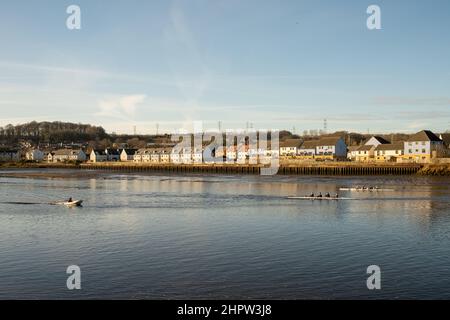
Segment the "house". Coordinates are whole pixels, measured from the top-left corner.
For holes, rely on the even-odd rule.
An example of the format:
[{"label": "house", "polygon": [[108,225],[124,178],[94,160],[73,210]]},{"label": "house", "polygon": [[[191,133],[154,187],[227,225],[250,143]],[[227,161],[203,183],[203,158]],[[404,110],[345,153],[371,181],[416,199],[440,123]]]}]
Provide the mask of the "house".
[{"label": "house", "polygon": [[53,162],[53,158],[55,154],[56,153],[49,151],[51,152],[46,152],[45,151],[43,160],[47,162]]},{"label": "house", "polygon": [[302,144],[302,140],[298,139],[289,139],[284,141],[280,142],[280,156],[296,156]]},{"label": "house", "polygon": [[411,137],[404,142],[404,155],[402,158],[403,162],[430,163],[434,159],[445,154],[446,153],[444,143],[441,139],[432,132],[428,130],[423,130],[411,136]]},{"label": "house", "polygon": [[182,148],[180,156],[181,156],[181,162],[185,164],[189,164],[192,163],[192,148]]},{"label": "house", "polygon": [[444,134],[440,134],[439,138],[444,142],[444,147],[446,147],[446,154],[443,156],[450,156],[450,133],[442,133]]},{"label": "house", "polygon": [[53,162],[57,162],[76,161],[86,161],[87,157],[85,153],[80,149],[62,149],[55,151],[55,152],[53,156]]},{"label": "house", "polygon": [[120,154],[120,161],[125,162],[133,161],[134,160],[134,156],[137,150],[138,149],[122,149],[121,153]]},{"label": "house", "polygon": [[0,152],[0,161],[6,162],[13,161],[20,161],[20,152],[19,150],[11,149],[1,149]]},{"label": "house", "polygon": [[374,160],[377,162],[396,162],[400,160],[404,153],[404,143],[402,142],[395,142],[397,143],[387,144],[381,144],[376,147],[374,151]]},{"label": "house", "polygon": [[308,140],[310,141],[305,141],[299,149],[298,152],[298,156],[302,159],[314,159],[316,154],[316,149],[318,145],[318,140]]},{"label": "house", "polygon": [[249,150],[249,145],[245,144],[239,144],[237,148],[237,162],[242,164],[246,162],[250,155]]},{"label": "house", "polygon": [[182,162],[181,157],[180,151],[175,148],[171,150],[170,155],[170,162],[176,164],[180,164]]},{"label": "house", "polygon": [[347,155],[347,146],[344,140],[341,137],[337,136],[335,137],[328,137],[322,138],[317,141],[316,152],[315,158],[319,160],[339,160],[346,159]]},{"label": "house", "polygon": [[374,156],[375,150],[377,146],[375,145],[361,145],[363,146],[359,146],[356,151],[355,160],[359,162],[368,162],[374,160]]},{"label": "house", "polygon": [[115,162],[116,161],[120,161],[121,151],[122,150],[116,149],[107,149],[109,148],[105,149],[105,152],[107,156],[107,161],[111,161]]},{"label": "house", "polygon": [[44,152],[38,149],[32,149],[28,151],[27,151],[25,155],[26,160],[31,161],[42,161],[44,158]]},{"label": "house", "polygon": [[136,151],[133,157],[133,161],[136,162],[148,163],[151,162],[151,156],[154,149],[152,148],[143,148]]},{"label": "house", "polygon": [[108,161],[108,156],[105,150],[92,150],[90,154],[90,161],[94,163],[100,162],[104,162]]},{"label": "house", "polygon": [[227,147],[226,152],[226,158],[227,162],[234,162],[237,158],[237,147],[234,145]]},{"label": "house", "polygon": [[356,159],[357,153],[360,146],[349,146],[347,149],[347,159],[351,161],[355,161]]},{"label": "house", "polygon": [[202,163],[203,159],[203,150],[200,146],[200,148],[193,148],[192,157],[193,162],[196,163]]},{"label": "house", "polygon": [[371,137],[365,141],[363,145],[358,147],[356,150],[352,150],[351,158],[352,158],[357,161],[361,162],[365,162],[374,161],[375,159],[375,150],[378,146],[383,145],[390,144],[390,142],[382,137],[380,136],[373,136]]},{"label": "house", "polygon": [[370,138],[365,142],[364,141],[364,145],[368,145],[377,146],[381,144],[390,144],[390,142],[382,137],[380,136],[373,136]]},{"label": "house", "polygon": [[170,147],[163,147],[165,148],[161,148],[160,153],[160,162],[163,163],[169,163],[170,161],[170,157],[172,150],[172,148]]},{"label": "house", "polygon": [[160,161],[160,155],[161,149],[159,148],[153,148],[149,150],[150,154],[150,162],[155,163],[159,163]]}]

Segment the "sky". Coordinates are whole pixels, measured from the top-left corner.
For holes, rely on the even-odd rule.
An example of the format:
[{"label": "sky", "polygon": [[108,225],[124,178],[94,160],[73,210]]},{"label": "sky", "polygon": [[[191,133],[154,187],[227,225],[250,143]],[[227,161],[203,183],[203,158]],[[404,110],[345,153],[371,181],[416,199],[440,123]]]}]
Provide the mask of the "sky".
[{"label": "sky", "polygon": [[[257,129],[287,129],[301,134],[304,130],[322,129],[326,118],[329,131],[346,130],[366,133],[415,132],[424,129],[440,132],[450,129],[450,0],[421,1],[413,0],[340,0],[174,0],[49,0],[31,1],[17,0],[0,2],[0,126],[31,121],[64,121],[88,123],[103,126],[108,132],[127,133],[155,133],[157,126],[160,132],[174,132],[182,129],[189,130],[195,121],[202,121],[205,129],[216,129],[220,120],[222,129],[246,128],[248,122]],[[369,30],[366,25],[368,5],[377,4],[381,10],[381,30]],[[74,4],[81,8],[81,30],[68,30],[66,8]]]}]

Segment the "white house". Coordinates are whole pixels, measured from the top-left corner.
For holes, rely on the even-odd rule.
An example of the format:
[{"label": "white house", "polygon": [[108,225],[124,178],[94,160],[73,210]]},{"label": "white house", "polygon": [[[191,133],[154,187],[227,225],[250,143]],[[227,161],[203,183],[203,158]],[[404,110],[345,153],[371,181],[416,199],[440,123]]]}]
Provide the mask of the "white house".
[{"label": "white house", "polygon": [[150,151],[150,161],[153,163],[159,163],[160,161],[160,154],[161,150],[158,148],[152,148]]},{"label": "white house", "polygon": [[180,164],[182,162],[181,155],[177,150],[173,149],[172,148],[170,155],[170,161],[175,164]]},{"label": "white house", "polygon": [[347,159],[353,161],[357,160],[356,159],[358,150],[360,146],[349,146],[347,149]]},{"label": "white house", "polygon": [[300,149],[302,144],[302,140],[298,139],[287,139],[289,140],[282,141],[280,144],[280,156],[294,156],[298,155]]},{"label": "white house", "polygon": [[374,151],[374,160],[378,162],[397,162],[403,156],[404,152],[404,143],[402,142],[396,142],[398,143],[388,144],[381,144],[376,147]]},{"label": "white house", "polygon": [[28,151],[27,151],[25,155],[26,160],[33,161],[42,161],[44,158],[44,152],[38,149],[33,149]]},{"label": "white house", "polygon": [[311,140],[309,141],[305,141],[300,147],[297,151],[297,154],[300,158],[305,159],[314,159],[314,158],[316,154],[316,149],[318,144],[318,140]]},{"label": "white house", "polygon": [[50,151],[51,152],[46,152],[44,155],[44,156],[43,160],[47,162],[53,162],[53,158],[55,153]]},{"label": "white house", "polygon": [[103,150],[92,150],[90,154],[90,161],[94,163],[101,162],[105,162],[108,160],[108,156],[106,152]]},{"label": "white house", "polygon": [[203,161],[203,149],[201,148],[193,148],[192,157],[193,162],[196,163],[202,163]]},{"label": "white house", "polygon": [[167,147],[163,148],[161,148],[160,153],[160,162],[163,163],[169,163],[170,161],[170,157],[172,149],[173,148]]},{"label": "white house", "polygon": [[134,156],[137,150],[138,149],[122,149],[121,153],[120,154],[120,161],[125,162],[129,162],[134,160]]},{"label": "white house", "polygon": [[55,151],[53,158],[53,162],[77,161],[86,161],[87,157],[85,153],[80,149],[62,149]]},{"label": "white house", "polygon": [[430,163],[432,159],[434,159],[445,154],[446,153],[443,141],[432,132],[428,130],[423,130],[411,136],[408,140],[404,142],[404,156],[402,157],[402,161],[407,162],[426,163]]},{"label": "white house", "polygon": [[368,162],[374,160],[374,156],[375,150],[377,147],[376,145],[362,145],[361,147],[360,145],[356,151],[356,155],[355,160],[359,162]]},{"label": "white house", "polygon": [[391,143],[387,140],[380,136],[373,136],[367,140],[364,144],[364,145],[368,145],[377,146],[381,144],[389,144]]},{"label": "white house", "polygon": [[185,164],[189,164],[192,163],[192,149],[190,148],[183,148],[181,154],[181,162]]},{"label": "white house", "polygon": [[237,158],[237,150],[236,146],[232,145],[234,146],[229,146],[226,151],[226,157],[227,161],[232,162],[234,162]]}]

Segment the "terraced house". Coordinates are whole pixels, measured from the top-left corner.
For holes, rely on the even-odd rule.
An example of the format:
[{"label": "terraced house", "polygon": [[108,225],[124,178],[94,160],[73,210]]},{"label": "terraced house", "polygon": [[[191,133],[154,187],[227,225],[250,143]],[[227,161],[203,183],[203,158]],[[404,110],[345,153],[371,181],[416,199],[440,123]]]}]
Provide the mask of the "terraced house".
[{"label": "terraced house", "polygon": [[19,161],[20,159],[20,154],[19,150],[7,149],[4,149],[0,150],[0,161],[5,162],[14,161]]},{"label": "terraced house", "polygon": [[355,150],[354,155],[355,153],[355,160],[361,162],[367,162],[374,161],[375,159],[375,149],[381,145],[390,144],[390,142],[383,138],[379,136],[373,136],[370,138],[366,140],[364,144]]},{"label": "terraced house", "polygon": [[342,160],[346,159],[347,155],[347,146],[344,140],[340,137],[336,136],[337,137],[326,137],[318,140],[316,148],[316,153],[315,158],[318,160]]},{"label": "terraced house", "polygon": [[381,144],[376,147],[374,152],[375,154],[373,159],[377,162],[398,162],[400,158],[401,159],[404,154],[404,143],[402,142],[396,142],[398,143],[386,144]]},{"label": "terraced house", "polygon": [[446,154],[445,150],[444,143],[441,139],[432,132],[428,130],[423,130],[411,136],[408,140],[404,142],[404,154],[402,158],[402,162],[429,163],[434,159],[441,156]]},{"label": "terraced house", "polygon": [[86,161],[87,157],[85,153],[80,149],[62,149],[55,151],[55,152],[52,158],[54,163],[55,162],[78,161]]},{"label": "terraced house", "polygon": [[298,152],[298,157],[301,159],[308,160],[314,159],[316,154],[316,148],[318,144],[318,140],[313,140],[309,141],[305,141],[299,149]]},{"label": "terraced house", "polygon": [[280,144],[280,156],[294,156],[298,155],[298,153],[302,145],[302,140],[298,139],[287,139],[289,140],[282,141]]}]

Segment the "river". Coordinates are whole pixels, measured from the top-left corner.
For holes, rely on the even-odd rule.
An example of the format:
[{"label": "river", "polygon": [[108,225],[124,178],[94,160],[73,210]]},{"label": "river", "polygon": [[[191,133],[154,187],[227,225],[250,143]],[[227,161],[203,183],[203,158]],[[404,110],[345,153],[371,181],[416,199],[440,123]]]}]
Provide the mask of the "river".
[{"label": "river", "polygon": [[[30,170],[0,171],[0,299],[70,299],[89,298],[124,299],[356,299],[450,298],[450,178],[400,176],[340,177],[291,176],[153,175],[96,173],[84,176],[70,170],[40,170],[39,174],[57,177],[29,177]],[[288,196],[299,196],[318,191],[338,194],[353,200],[321,201],[287,199]],[[81,290],[68,290],[66,286],[66,269],[70,264],[81,267]],[[368,265],[378,265],[381,270],[381,290],[367,290]],[[339,187],[374,185],[393,190],[382,192],[363,192],[339,191]],[[85,200],[83,208],[69,208],[48,204],[69,197]]]}]

